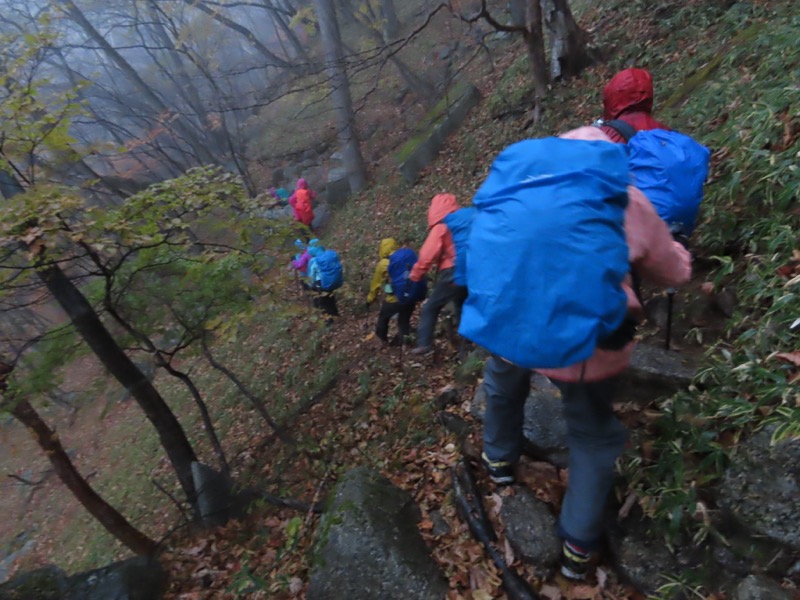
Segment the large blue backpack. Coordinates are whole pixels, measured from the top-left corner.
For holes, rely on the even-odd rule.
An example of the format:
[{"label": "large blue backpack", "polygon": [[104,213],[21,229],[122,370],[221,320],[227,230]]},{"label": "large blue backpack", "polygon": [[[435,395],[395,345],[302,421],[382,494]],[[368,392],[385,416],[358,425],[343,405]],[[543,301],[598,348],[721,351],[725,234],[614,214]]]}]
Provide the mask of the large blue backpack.
[{"label": "large blue backpack", "polygon": [[629,270],[628,251],[623,224],[629,178],[627,155],[624,146],[606,142],[547,138],[518,142],[504,149],[493,163],[488,176],[472,200],[478,211],[472,224],[467,251],[467,276],[470,293],[464,305],[459,334],[519,366],[530,368],[556,368],[578,363],[591,356],[599,342],[610,337],[624,321],[628,301],[622,283]]},{"label": "large blue backpack", "polygon": [[631,170],[635,185],[648,197],[659,215],[668,225],[672,233],[689,236],[694,229],[703,195],[703,187],[708,174],[711,151],[687,135],[674,131],[657,129],[638,131],[624,120],[613,120],[603,124],[616,130],[628,143]]},{"label": "large blue backpack", "polygon": [[466,277],[467,271],[466,263],[467,259],[467,245],[472,222],[478,210],[473,207],[464,207],[446,216],[443,221],[451,232],[456,252],[454,276],[453,280],[456,285],[465,286],[467,285]]},{"label": "large blue backpack", "polygon": [[414,265],[417,261],[417,255],[412,249],[403,247],[397,250],[390,256],[387,271],[392,290],[392,293],[400,304],[407,304],[419,301],[425,298],[427,291],[427,285],[424,278],[418,282],[413,282],[410,278],[410,273]]},{"label": "large blue backpack", "polygon": [[318,282],[320,288],[325,291],[334,291],[343,285],[343,271],[341,262],[337,253],[333,250],[328,249],[321,253],[315,258],[320,275]]}]

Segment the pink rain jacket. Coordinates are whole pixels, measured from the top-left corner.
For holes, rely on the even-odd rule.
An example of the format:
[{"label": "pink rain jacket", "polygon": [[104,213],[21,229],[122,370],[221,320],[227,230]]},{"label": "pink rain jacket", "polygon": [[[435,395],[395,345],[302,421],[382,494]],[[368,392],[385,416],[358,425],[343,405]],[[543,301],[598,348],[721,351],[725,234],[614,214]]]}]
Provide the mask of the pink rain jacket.
[{"label": "pink rain jacket", "polygon": [[[674,241],[665,223],[658,215],[647,197],[635,187],[629,186],[628,191],[629,201],[625,214],[624,225],[629,252],[629,261],[643,279],[657,285],[666,286],[675,286],[686,283],[691,278],[691,255],[682,245]],[[635,342],[631,342],[623,349],[615,351],[597,349],[588,360],[565,368],[540,370],[545,375],[557,380],[569,382],[602,380],[619,374],[629,365]],[[583,127],[562,135],[563,138],[586,140],[610,141],[609,137],[596,127]],[[638,317],[642,315],[642,307],[635,294],[628,275],[623,286],[627,295],[628,312]]]},{"label": "pink rain jacket", "polygon": [[459,208],[456,198],[453,194],[445,193],[434,196],[428,209],[428,219],[429,233],[419,253],[418,261],[413,267],[409,277],[413,281],[419,281],[435,266],[439,271],[455,266],[455,247],[449,228],[442,222],[445,217]]}]

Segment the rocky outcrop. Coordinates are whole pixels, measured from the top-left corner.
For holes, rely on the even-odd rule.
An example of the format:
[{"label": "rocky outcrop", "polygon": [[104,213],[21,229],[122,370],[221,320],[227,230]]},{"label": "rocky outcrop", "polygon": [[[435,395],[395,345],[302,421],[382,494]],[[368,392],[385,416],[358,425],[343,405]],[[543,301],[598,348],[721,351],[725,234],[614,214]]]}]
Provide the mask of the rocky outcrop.
[{"label": "rocky outcrop", "polygon": [[105,567],[68,577],[59,567],[51,566],[21,574],[10,581],[0,585],[0,600],[158,600],[162,598],[166,583],[166,575],[158,561],[144,557],[137,557],[111,564]]},{"label": "rocky outcrop", "polygon": [[545,575],[548,569],[557,563],[560,555],[561,543],[557,535],[557,520],[549,505],[536,498],[528,488],[518,488],[513,496],[504,498],[500,513],[505,525],[505,533],[514,551],[527,563],[533,565],[540,575]]},{"label": "rocky outcrop", "polygon": [[410,598],[417,600],[442,600],[449,586],[432,558],[416,527],[419,515],[410,495],[391,484],[385,477],[365,467],[359,467],[347,473],[334,490],[331,503],[320,524],[314,563],[307,595],[308,600],[398,600]]},{"label": "rocky outcrop", "polygon": [[730,466],[727,470],[719,494],[719,504],[745,529],[791,547],[800,550],[800,488],[800,439],[789,439],[771,445],[772,430],[765,430],[754,435],[739,447]]},{"label": "rocky outcrop", "polygon": [[424,118],[419,132],[415,137],[405,144],[398,154],[397,161],[400,165],[400,172],[408,183],[412,184],[416,182],[421,171],[435,159],[446,138],[457,129],[466,118],[468,114],[480,101],[480,93],[474,85],[465,82],[461,82],[448,91],[445,97]]}]

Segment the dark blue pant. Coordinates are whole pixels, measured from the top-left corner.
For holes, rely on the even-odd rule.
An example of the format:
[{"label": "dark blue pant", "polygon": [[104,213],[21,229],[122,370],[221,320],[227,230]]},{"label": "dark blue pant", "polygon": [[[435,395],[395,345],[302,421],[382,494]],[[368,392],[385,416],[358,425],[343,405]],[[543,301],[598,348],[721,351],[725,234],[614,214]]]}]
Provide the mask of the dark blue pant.
[{"label": "dark blue pant", "polygon": [[[568,430],[567,439],[569,450],[569,482],[559,518],[559,533],[563,538],[588,550],[595,548],[603,533],[603,518],[606,502],[613,482],[615,461],[621,453],[627,440],[627,432],[613,411],[612,402],[617,382],[616,377],[602,381],[569,383],[558,381],[552,382],[560,388]],[[484,422],[484,450],[489,460],[515,462],[519,459],[523,436],[524,405],[529,393],[531,371],[511,364],[493,355],[486,364],[483,383],[487,396],[487,404]]]},{"label": "dark blue pant", "polygon": [[423,306],[418,327],[417,338],[417,347],[432,347],[435,327],[440,312],[452,299],[456,310],[456,322],[460,317],[460,312],[467,295],[466,287],[453,284],[454,267],[439,272],[432,293]]}]

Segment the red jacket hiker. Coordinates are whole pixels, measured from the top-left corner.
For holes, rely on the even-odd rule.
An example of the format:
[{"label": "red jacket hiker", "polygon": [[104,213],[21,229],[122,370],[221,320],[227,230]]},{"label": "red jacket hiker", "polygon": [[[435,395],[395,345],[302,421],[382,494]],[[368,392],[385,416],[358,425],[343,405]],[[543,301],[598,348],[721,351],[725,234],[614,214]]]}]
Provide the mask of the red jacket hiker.
[{"label": "red jacket hiker", "polygon": [[297,187],[293,194],[289,197],[289,203],[293,209],[294,219],[310,227],[314,219],[314,214],[312,206],[312,200],[316,198],[316,193],[309,189],[305,178],[300,178],[297,183]]},{"label": "red jacket hiker", "polygon": [[[671,129],[651,116],[654,96],[652,76],[646,69],[630,68],[617,73],[606,86],[603,91],[603,99],[604,111],[603,120],[607,122],[617,119],[623,120],[637,130]],[[625,139],[621,134],[611,127],[604,125],[600,128],[614,143],[625,143]]]}]

